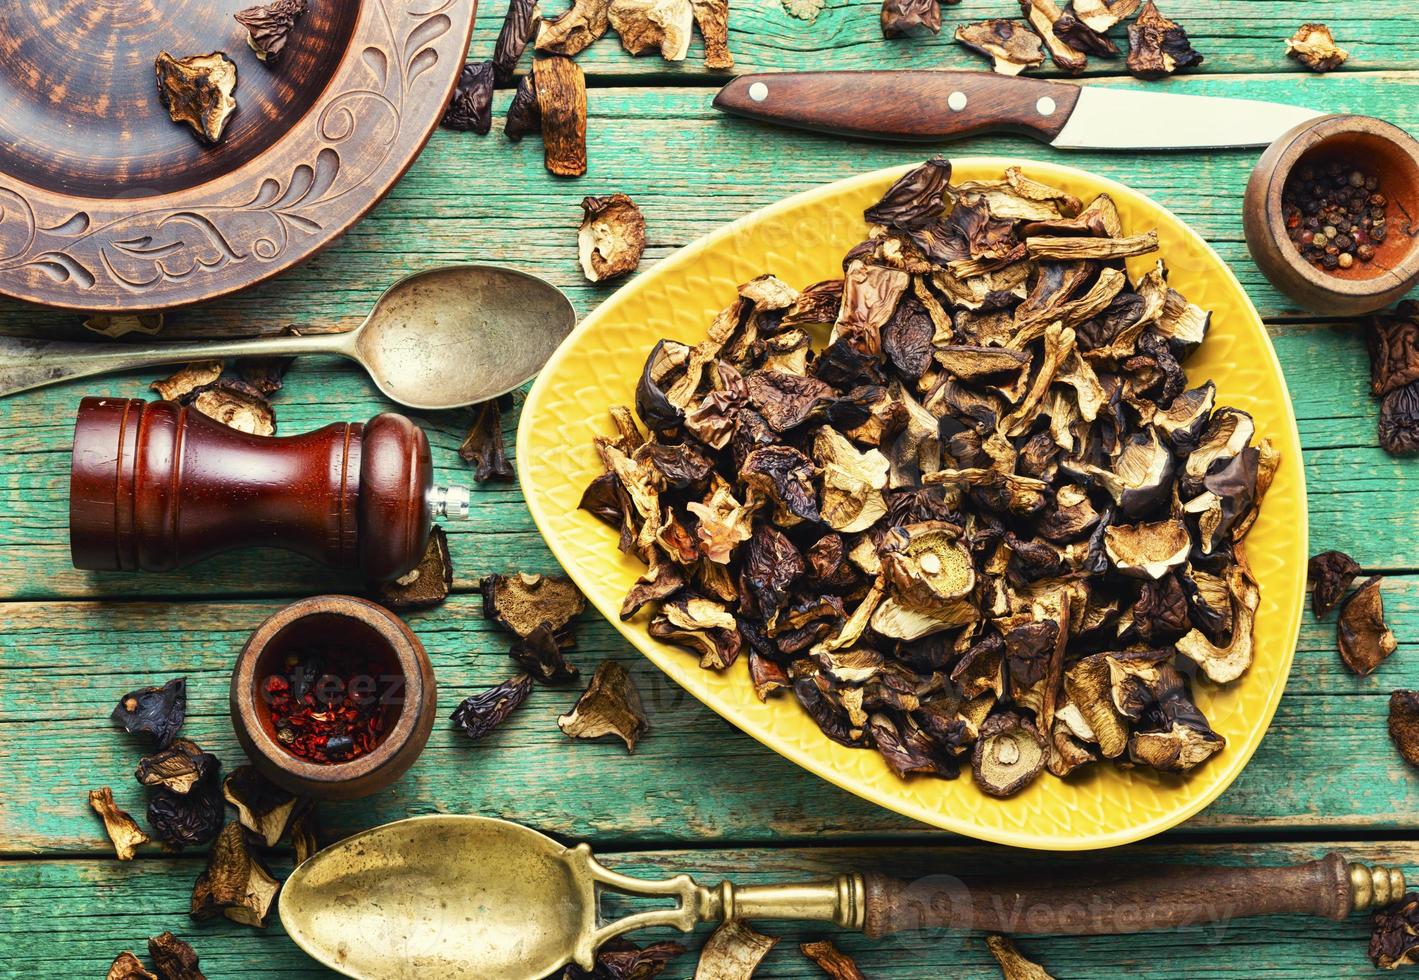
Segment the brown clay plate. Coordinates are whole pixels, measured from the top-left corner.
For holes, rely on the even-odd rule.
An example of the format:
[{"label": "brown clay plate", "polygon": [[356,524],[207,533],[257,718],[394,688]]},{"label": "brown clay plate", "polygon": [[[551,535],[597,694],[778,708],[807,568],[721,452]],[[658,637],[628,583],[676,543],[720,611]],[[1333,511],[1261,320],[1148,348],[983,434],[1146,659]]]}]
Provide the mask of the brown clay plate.
[{"label": "brown clay plate", "polygon": [[[0,8],[0,294],[83,311],[144,310],[187,304],[233,292],[281,272],[325,247],[374,206],[408,168],[435,128],[462,66],[477,0],[312,0],[274,67],[257,60],[233,14],[255,0],[24,0]],[[219,147],[203,147],[188,127],[172,123],[157,97],[153,62],[162,49],[178,57],[222,50],[238,65],[237,108]]]}]

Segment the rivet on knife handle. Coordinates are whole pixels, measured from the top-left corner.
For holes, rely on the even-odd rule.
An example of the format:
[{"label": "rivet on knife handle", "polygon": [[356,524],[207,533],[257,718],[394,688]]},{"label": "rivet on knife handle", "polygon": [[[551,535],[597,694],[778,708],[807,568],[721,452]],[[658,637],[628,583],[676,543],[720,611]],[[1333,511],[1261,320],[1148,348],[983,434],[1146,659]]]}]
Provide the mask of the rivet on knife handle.
[{"label": "rivet on knife handle", "polygon": [[987,132],[1016,132],[1048,142],[1060,133],[1080,94],[1073,84],[1024,78],[1010,78],[991,73],[947,71],[868,71],[860,72],[817,72],[744,75],[727,84],[713,100],[716,108],[742,116],[815,131],[893,140],[927,141],[957,138]]}]

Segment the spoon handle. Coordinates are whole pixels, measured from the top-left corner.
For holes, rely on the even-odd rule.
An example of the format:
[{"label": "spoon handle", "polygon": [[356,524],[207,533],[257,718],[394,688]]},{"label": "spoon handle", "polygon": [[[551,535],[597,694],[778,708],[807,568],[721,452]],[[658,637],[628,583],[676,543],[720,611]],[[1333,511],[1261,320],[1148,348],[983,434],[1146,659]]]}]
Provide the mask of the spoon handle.
[{"label": "spoon handle", "polygon": [[1354,864],[1333,853],[1320,860],[1287,867],[1230,867],[1158,866],[1129,873],[1061,878],[1040,876],[1009,881],[968,882],[946,876],[928,877],[909,882],[874,874],[865,875],[865,933],[872,937],[917,929],[958,929],[1010,933],[1097,935],[1118,934],[1209,924],[1247,916],[1297,913],[1341,920],[1353,912],[1388,904],[1404,894],[1404,876],[1400,870]]},{"label": "spoon handle", "polygon": [[110,344],[55,341],[27,338],[0,337],[0,397],[42,386],[72,379],[157,365],[195,360],[259,356],[286,356],[317,353],[348,354],[349,334],[320,334],[313,335],[180,343]]}]

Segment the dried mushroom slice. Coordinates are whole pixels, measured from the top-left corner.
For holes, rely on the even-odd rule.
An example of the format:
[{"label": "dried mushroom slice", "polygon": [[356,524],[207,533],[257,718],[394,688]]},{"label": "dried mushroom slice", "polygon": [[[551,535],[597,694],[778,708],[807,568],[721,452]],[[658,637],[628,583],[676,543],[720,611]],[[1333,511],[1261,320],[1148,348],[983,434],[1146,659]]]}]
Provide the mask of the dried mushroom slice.
[{"label": "dried mushroom slice", "polygon": [[1123,718],[1114,705],[1111,691],[1112,679],[1107,653],[1087,656],[1068,667],[1064,675],[1064,689],[1069,699],[1087,724],[1089,731],[1105,758],[1118,758],[1127,748],[1128,730]]},{"label": "dried mushroom slice", "polygon": [[1419,303],[1407,301],[1400,304],[1396,316],[1377,316],[1372,319],[1368,335],[1368,346],[1371,363],[1371,392],[1377,397],[1381,397],[1396,389],[1419,380]]},{"label": "dried mushroom slice", "polygon": [[1337,46],[1331,31],[1324,23],[1305,23],[1300,26],[1292,37],[1286,40],[1286,54],[1314,72],[1321,73],[1332,71],[1341,66],[1348,59],[1348,52]]},{"label": "dried mushroom slice", "polygon": [[247,44],[261,61],[271,63],[278,59],[285,47],[296,22],[308,9],[308,0],[275,0],[270,4],[247,7],[233,16],[247,32]]},{"label": "dried mushroom slice", "polygon": [[888,513],[886,499],[882,492],[886,486],[890,464],[880,452],[872,448],[860,453],[850,441],[833,428],[825,426],[816,431],[813,446],[813,457],[821,469],[822,490],[820,508],[822,521],[835,530],[845,533],[857,533],[867,530]]},{"label": "dried mushroom slice", "polygon": [[1419,692],[1406,690],[1392,691],[1389,703],[1388,728],[1391,738],[1402,757],[1411,765],[1419,768]]},{"label": "dried mushroom slice", "polygon": [[1054,0],[1019,0],[1020,7],[1029,24],[1040,37],[1054,62],[1059,68],[1071,74],[1078,74],[1087,67],[1087,56],[1055,33],[1054,26],[1063,14]]},{"label": "dried mushroom slice", "polygon": [[540,21],[534,46],[537,52],[572,57],[591,45],[605,33],[609,26],[609,10],[612,0],[574,0],[572,6],[557,17]]},{"label": "dried mushroom slice", "polygon": [[1130,735],[1128,746],[1130,760],[1166,772],[1188,772],[1225,748],[1225,739],[1211,729],[1201,712],[1185,696],[1179,695],[1160,703],[1145,722],[1148,727],[1137,730]]},{"label": "dried mushroom slice", "polygon": [[458,727],[462,728],[469,738],[476,741],[489,734],[526,701],[532,690],[533,680],[530,674],[522,673],[484,692],[467,697],[456,707],[450,718]]},{"label": "dried mushroom slice", "polygon": [[124,951],[117,956],[110,966],[105,980],[160,980],[157,975],[147,970],[140,959],[130,951]]},{"label": "dried mushroom slice", "polygon": [[141,688],[123,695],[111,715],[111,719],[130,734],[144,732],[153,735],[159,748],[167,748],[173,741],[185,720],[186,702],[186,679],[179,676],[158,687]]},{"label": "dried mushroom slice", "polygon": [[178,794],[166,789],[155,789],[149,799],[146,816],[148,824],[166,850],[180,850],[187,846],[200,846],[212,840],[219,832],[225,818],[223,802],[214,771],[214,777],[195,786],[185,794]]},{"label": "dried mushroom slice", "polygon": [[289,823],[300,802],[299,798],[272,783],[249,765],[236,766],[223,782],[223,796],[237,811],[239,823],[254,834],[267,848],[274,848],[284,836]]},{"label": "dried mushroom slice", "polygon": [[532,73],[544,146],[546,168],[556,176],[581,177],[587,170],[586,141],[587,105],[585,81],[582,70],[566,56],[552,56],[534,61]]},{"label": "dried mushroom slice", "polygon": [[1394,970],[1399,967],[1419,964],[1419,894],[1409,892],[1393,905],[1374,914],[1372,922],[1372,932],[1368,954],[1375,968]]},{"label": "dried mushroom slice", "polygon": [[1170,571],[1186,562],[1192,548],[1192,541],[1185,524],[1178,518],[1169,518],[1155,522],[1146,522],[1134,525],[1112,524],[1104,528],[1103,537],[1105,550],[1111,563],[1121,574],[1135,578],[1160,579]]},{"label": "dried mushroom slice", "polygon": [[541,22],[537,0],[511,0],[495,44],[492,60],[496,85],[505,86],[512,81],[518,64],[528,44]]},{"label": "dried mushroom slice", "polygon": [[606,196],[584,198],[581,205],[584,215],[578,235],[579,259],[584,276],[591,282],[601,282],[628,274],[637,267],[646,244],[644,218],[639,209],[629,197],[621,192]]},{"label": "dried mushroom slice", "polygon": [[188,124],[202,142],[210,146],[220,142],[230,117],[237,110],[237,102],[233,95],[237,82],[237,67],[222,51],[176,59],[164,50],[155,60],[155,72],[160,100],[173,122]]},{"label": "dried mushroom slice", "polygon": [[252,386],[239,380],[222,378],[191,393],[189,403],[194,409],[232,429],[254,435],[271,436],[276,432],[275,414],[269,401]]},{"label": "dried mushroom slice", "polygon": [[541,132],[540,108],[538,103],[533,75],[528,74],[523,76],[510,102],[504,126],[504,134],[511,142],[519,142],[525,135]]},{"label": "dried mushroom slice", "polygon": [[107,833],[114,847],[117,858],[122,861],[132,860],[139,846],[152,840],[130,815],[116,805],[109,786],[88,792],[89,804],[102,819]]},{"label": "dried mushroom slice", "polygon": [[801,943],[799,947],[801,953],[816,964],[832,980],[866,980],[851,957],[837,948],[829,939],[811,942]]},{"label": "dried mushroom slice", "polygon": [[442,603],[451,592],[453,580],[453,571],[445,530],[436,524],[432,529],[426,550],[416,567],[403,575],[378,587],[378,600],[386,607],[397,610],[407,610],[429,608]]},{"label": "dried mushroom slice", "polygon": [[206,360],[187,363],[171,375],[151,383],[148,388],[158,393],[159,398],[166,401],[175,401],[183,398],[192,392],[216,381],[222,374],[224,367],[223,360]]},{"label": "dried mushroom slice", "polygon": [[1314,615],[1318,619],[1323,619],[1331,612],[1345,595],[1362,567],[1348,555],[1339,551],[1332,550],[1320,553],[1310,558],[1308,564],[1308,575],[1311,585]]},{"label": "dried mushroom slice", "polygon": [[936,0],[883,0],[880,16],[880,24],[883,36],[887,39],[938,34],[941,26],[940,4]]},{"label": "dried mushroom slice", "polygon": [[509,482],[515,478],[515,471],[507,458],[501,424],[503,408],[511,405],[510,399],[504,404],[505,399],[491,399],[476,406],[474,419],[458,450],[461,459],[474,466],[474,478],[479,484],[492,481]]},{"label": "dried mushroom slice", "polygon": [[638,742],[650,727],[639,693],[630,675],[622,665],[613,661],[604,661],[598,667],[589,685],[568,714],[558,717],[558,727],[572,739],[593,739],[613,734],[625,743],[628,755],[633,753]]},{"label": "dried mushroom slice", "polygon": [[222,916],[241,924],[263,929],[280,885],[260,858],[252,851],[241,823],[233,821],[224,827],[209,852],[207,867],[196,881],[191,900],[190,917],[199,922]]},{"label": "dried mushroom slice", "polygon": [[1089,54],[1105,57],[1116,57],[1119,52],[1117,45],[1103,33],[1096,31],[1083,22],[1071,7],[1066,7],[1054,24],[1053,29],[1055,35],[1074,48]]},{"label": "dried mushroom slice", "polygon": [[199,967],[199,958],[192,946],[168,931],[148,939],[148,949],[159,975],[165,980],[206,980]]},{"label": "dried mushroom slice", "polygon": [[1044,767],[1048,745],[1033,723],[1018,714],[1007,711],[987,718],[981,728],[972,756],[972,773],[977,786],[988,795],[1001,798],[1014,795],[1032,782]]},{"label": "dried mushroom slice", "polygon": [[1186,30],[1160,14],[1153,0],[1148,0],[1128,28],[1130,50],[1126,61],[1131,74],[1144,78],[1156,78],[1172,74],[1181,69],[1197,66],[1203,62],[1203,56],[1192,48]]},{"label": "dried mushroom slice", "polygon": [[1133,236],[1114,238],[1088,238],[1044,235],[1026,237],[1025,244],[1031,255],[1037,258],[1061,261],[1095,260],[1110,261],[1149,253],[1158,250],[1157,231],[1150,230]]},{"label": "dried mushroom slice", "polygon": [[733,918],[718,926],[705,942],[694,975],[696,980],[751,980],[761,961],[778,942],[778,938],[759,933],[741,919]]},{"label": "dried mushroom slice", "polygon": [[728,46],[728,23],[729,5],[728,0],[691,0],[694,20],[702,36],[704,47],[703,65],[710,70],[728,70],[733,68],[734,62]]},{"label": "dried mushroom slice", "polygon": [[510,656],[524,670],[540,682],[553,685],[568,683],[579,677],[579,670],[565,659],[564,648],[572,643],[571,637],[560,638],[543,622],[529,636],[514,643],[510,650]]},{"label": "dried mushroom slice", "polygon": [[1382,399],[1378,427],[1378,434],[1381,447],[1391,455],[1408,456],[1419,454],[1419,382],[1413,382],[1390,392]]},{"label": "dried mushroom slice", "polygon": [[601,945],[595,954],[596,965],[594,971],[586,971],[574,964],[566,967],[564,973],[556,975],[559,980],[648,980],[661,974],[672,960],[685,952],[685,947],[677,942],[661,941],[642,947],[624,938],[614,938]]},{"label": "dried mushroom slice", "polygon": [[465,62],[450,102],[441,120],[441,125],[446,128],[459,131],[471,131],[479,135],[485,135],[491,130],[491,111],[495,80],[495,71],[493,61]]},{"label": "dried mushroom slice", "polygon": [[1337,643],[1342,660],[1351,671],[1360,676],[1368,675],[1397,649],[1397,638],[1385,623],[1382,597],[1380,592],[1381,576],[1373,576],[1341,603],[1337,626]]},{"label": "dried mushroom slice", "polygon": [[204,752],[193,742],[183,739],[175,739],[168,748],[141,759],[135,772],[135,778],[144,786],[159,787],[180,795],[186,795],[195,787],[205,783],[216,775],[219,763],[215,756]]},{"label": "dried mushroom slice", "polygon": [[1024,957],[1009,939],[1001,935],[993,934],[986,937],[986,943],[991,953],[999,963],[1004,980],[1055,980],[1052,976],[1037,964]]},{"label": "dried mushroom slice", "polygon": [[585,609],[585,599],[575,585],[567,577],[517,573],[506,576],[497,574],[486,576],[481,580],[480,587],[483,599],[483,614],[505,630],[522,639],[527,638],[538,625],[545,623],[554,632],[558,632]]},{"label": "dried mushroom slice", "polygon": [[657,48],[666,61],[684,61],[688,52],[693,24],[693,11],[690,0],[612,0],[608,13],[610,24],[619,34],[623,48],[632,55],[639,55]]},{"label": "dried mushroom slice", "polygon": [[1099,33],[1104,33],[1137,11],[1143,0],[1073,0],[1071,7],[1073,14],[1088,28]]},{"label": "dried mushroom slice", "polygon": [[83,321],[84,328],[104,336],[115,339],[131,333],[154,335],[160,332],[164,324],[164,314],[159,313],[151,314],[94,314]]},{"label": "dried mushroom slice", "polygon": [[1260,602],[1260,591],[1239,553],[1236,562],[1227,570],[1226,579],[1231,598],[1233,627],[1230,640],[1224,647],[1213,643],[1202,630],[1194,629],[1177,641],[1177,650],[1198,664],[1209,679],[1220,684],[1235,680],[1243,674],[1251,664],[1254,657],[1253,632],[1256,611]]}]

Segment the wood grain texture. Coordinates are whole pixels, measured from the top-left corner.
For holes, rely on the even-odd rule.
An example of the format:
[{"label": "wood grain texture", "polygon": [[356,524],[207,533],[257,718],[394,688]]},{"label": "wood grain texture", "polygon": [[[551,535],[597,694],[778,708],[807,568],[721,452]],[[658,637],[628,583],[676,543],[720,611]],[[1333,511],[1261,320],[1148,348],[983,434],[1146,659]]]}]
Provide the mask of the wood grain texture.
[{"label": "wood grain texture", "polygon": [[[477,0],[449,0],[425,6],[382,0],[319,5],[296,25],[279,62],[262,65],[226,6],[184,0],[88,5],[42,0],[10,7],[0,19],[0,290],[7,295],[79,310],[151,310],[223,295],[268,278],[321,250],[384,196],[418,153],[439,119],[459,72]],[[224,48],[237,63],[237,110],[220,145],[208,149],[168,118],[157,97],[152,61],[167,47],[179,58]]]}]

